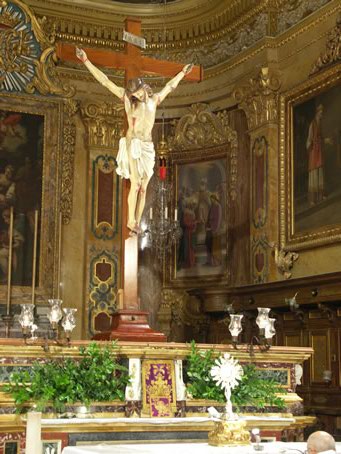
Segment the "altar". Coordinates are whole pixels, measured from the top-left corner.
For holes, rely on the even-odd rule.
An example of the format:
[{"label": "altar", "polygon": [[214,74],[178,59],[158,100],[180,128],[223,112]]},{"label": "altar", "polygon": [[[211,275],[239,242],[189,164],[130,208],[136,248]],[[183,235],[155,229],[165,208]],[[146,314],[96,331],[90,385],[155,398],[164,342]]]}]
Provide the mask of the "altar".
[{"label": "altar", "polygon": [[[55,447],[66,454],[86,452],[132,452],[153,452],[160,443],[171,446],[174,441],[185,443],[176,452],[191,452],[193,441],[196,452],[205,447],[219,452],[220,448],[207,447],[208,434],[214,427],[214,421],[208,414],[208,408],[212,406],[222,412],[224,404],[203,399],[194,399],[186,394],[182,366],[186,371],[186,366],[191,349],[191,345],[179,343],[160,343],[118,342],[116,355],[129,366],[130,372],[135,374],[135,380],[126,388],[125,400],[108,402],[94,402],[87,408],[81,405],[71,404],[68,409],[66,417],[58,417],[52,408],[43,414],[41,422],[41,437],[43,445]],[[283,391],[284,408],[280,409],[267,405],[261,410],[251,407],[243,408],[238,411],[239,416],[246,422],[246,430],[260,429],[262,439],[272,441],[304,441],[303,429],[315,422],[315,417],[304,415],[302,400],[296,392],[296,388],[300,381],[303,362],[311,357],[312,348],[274,347],[267,351],[255,349],[251,356],[246,346],[240,346],[237,351],[230,345],[199,344],[198,348],[203,352],[212,350],[218,357],[228,352],[243,365],[252,364],[263,374],[264,380],[275,378]],[[26,345],[20,339],[7,342],[3,340],[0,344],[0,353],[3,359],[0,365],[1,382],[6,383],[11,372],[24,369],[29,370],[35,361],[44,362],[54,358],[61,362],[63,358],[79,358],[79,347],[90,345],[87,341],[73,342],[70,347],[51,346],[47,354],[40,345]],[[0,418],[0,433],[6,443],[18,442],[23,449],[25,445],[26,416],[15,414],[15,405],[9,395],[2,392],[0,396],[1,413]],[[154,367],[158,370],[163,367],[169,372],[165,380],[156,379],[151,384],[150,379]],[[100,446],[101,451],[92,451],[87,445]],[[102,349],[108,343],[97,343]],[[154,405],[156,401],[165,405]]]}]

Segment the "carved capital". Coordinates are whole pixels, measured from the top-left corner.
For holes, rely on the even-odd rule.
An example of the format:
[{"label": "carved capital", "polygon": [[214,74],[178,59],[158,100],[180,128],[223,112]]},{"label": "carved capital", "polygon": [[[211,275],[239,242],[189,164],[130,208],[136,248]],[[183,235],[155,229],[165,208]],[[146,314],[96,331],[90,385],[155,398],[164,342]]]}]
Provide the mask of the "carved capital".
[{"label": "carved capital", "polygon": [[327,41],[325,50],[319,57],[312,67],[310,74],[311,75],[316,73],[327,67],[328,67],[340,61],[341,59],[341,13],[337,17],[336,25],[329,33]]},{"label": "carved capital", "polygon": [[281,85],[278,75],[276,74],[267,67],[260,68],[261,69],[256,77],[250,79],[248,83],[237,88],[234,92],[234,96],[240,107],[245,111],[249,125],[249,129],[253,129],[270,122],[276,122],[278,118],[278,105],[279,89]]},{"label": "carved capital", "polygon": [[82,118],[87,128],[88,143],[90,147],[109,149],[113,150],[113,149],[118,147],[119,138],[123,136],[123,106],[117,104],[99,103],[89,103],[81,109]]}]

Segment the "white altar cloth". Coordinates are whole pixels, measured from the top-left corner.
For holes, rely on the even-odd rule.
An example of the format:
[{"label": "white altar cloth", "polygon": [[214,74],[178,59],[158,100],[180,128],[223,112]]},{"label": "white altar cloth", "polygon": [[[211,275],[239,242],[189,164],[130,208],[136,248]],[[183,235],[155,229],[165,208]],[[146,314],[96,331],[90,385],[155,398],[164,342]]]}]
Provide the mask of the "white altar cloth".
[{"label": "white altar cloth", "polygon": [[[248,446],[232,447],[216,447],[210,446],[206,443],[178,443],[130,444],[100,444],[91,446],[87,445],[72,447],[65,447],[61,454],[161,454],[187,454],[258,454],[296,454],[303,453],[306,448],[306,443],[294,443],[272,442],[270,443],[261,443],[265,450],[260,451],[256,451],[252,445]],[[341,453],[341,443],[337,443],[337,453]]]},{"label": "white altar cloth", "polygon": [[[181,425],[184,423],[188,424],[189,423],[200,424],[214,421],[214,418],[204,417],[186,417],[184,418],[86,418],[56,419],[52,418],[42,419],[42,426],[46,427],[46,426],[82,424],[98,424],[103,425],[108,424],[112,426],[113,423],[117,424],[121,423],[130,424],[135,424],[176,425]],[[282,422],[286,422],[290,423],[295,422],[295,418],[286,418],[274,416],[241,416],[240,420],[250,421],[254,420],[258,422],[263,421]]]}]

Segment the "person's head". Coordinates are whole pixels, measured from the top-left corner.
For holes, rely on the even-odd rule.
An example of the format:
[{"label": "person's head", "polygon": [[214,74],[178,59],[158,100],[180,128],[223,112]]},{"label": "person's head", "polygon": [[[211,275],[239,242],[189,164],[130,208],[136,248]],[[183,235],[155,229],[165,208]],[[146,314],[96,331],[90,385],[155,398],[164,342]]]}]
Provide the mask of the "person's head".
[{"label": "person's head", "polygon": [[336,447],[334,438],[329,433],[322,431],[316,431],[310,435],[307,441],[307,454],[317,454],[325,451],[332,450],[336,451]]},{"label": "person's head", "polygon": [[6,207],[2,212],[2,218],[4,222],[4,223],[9,225],[10,223],[10,209]]},{"label": "person's head", "polygon": [[11,165],[7,165],[5,168],[5,174],[8,179],[11,179],[13,177],[14,171],[14,167]]},{"label": "person's head", "polygon": [[135,103],[139,101],[144,103],[147,99],[147,97],[153,96],[153,92],[149,85],[145,83],[143,79],[141,78],[133,78],[135,79],[130,79],[127,84],[126,90],[127,96],[131,99],[133,103]]}]

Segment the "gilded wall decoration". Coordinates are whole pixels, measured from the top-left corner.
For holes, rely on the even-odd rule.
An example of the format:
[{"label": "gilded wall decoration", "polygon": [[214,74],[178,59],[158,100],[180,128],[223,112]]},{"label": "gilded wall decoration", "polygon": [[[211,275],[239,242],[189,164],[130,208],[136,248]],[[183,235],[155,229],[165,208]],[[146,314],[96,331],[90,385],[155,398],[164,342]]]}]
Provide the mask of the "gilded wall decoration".
[{"label": "gilded wall decoration", "polygon": [[0,7],[0,35],[1,39],[0,54],[0,91],[36,93],[36,91],[44,95],[49,94],[64,96],[73,96],[74,90],[67,86],[63,86],[58,78],[55,67],[54,56],[54,41],[45,35],[38,21],[30,9],[20,0],[3,1]]},{"label": "gilded wall decoration", "polygon": [[314,64],[311,70],[310,75],[314,74],[336,63],[340,62],[341,58],[341,12],[338,17],[336,22],[336,26],[332,29],[328,36],[326,46],[326,50],[322,53]]},{"label": "gilded wall decoration", "polygon": [[116,307],[117,278],[118,274],[118,256],[116,250],[99,250],[94,245],[90,249],[90,254],[91,258],[90,262],[89,273],[89,330],[92,335],[100,331],[106,331],[110,329],[111,314],[115,311]]},{"label": "gilded wall decoration", "polygon": [[207,153],[206,149],[210,149],[210,154],[212,151],[212,147],[224,144],[228,144],[228,149],[230,172],[229,193],[233,201],[236,197],[238,143],[237,132],[230,127],[229,123],[227,111],[220,112],[217,114],[212,113],[208,105],[199,103],[191,106],[188,113],[183,116],[176,124],[174,135],[168,139],[171,151],[174,158],[179,157],[184,155],[183,150],[190,157],[198,157],[203,158]]},{"label": "gilded wall decoration", "polygon": [[341,205],[340,199],[341,163],[341,133],[339,120],[341,113],[341,63],[329,70],[317,75],[281,96],[280,141],[280,244],[282,249],[289,250],[294,250],[326,244],[341,240]]},{"label": "gilded wall decoration", "polygon": [[234,96],[240,107],[245,111],[248,121],[249,129],[254,129],[269,122],[277,122],[278,118],[278,103],[279,91],[281,84],[278,75],[267,67],[262,67],[257,76],[249,79],[248,83],[236,88]]},{"label": "gilded wall decoration", "polygon": [[119,259],[119,252],[114,245],[112,251],[108,251],[107,247],[104,242],[112,241],[118,231],[119,223],[119,179],[115,172],[116,166],[115,156],[118,150],[118,141],[121,136],[123,127],[123,109],[120,105],[105,103],[88,103],[81,108],[82,120],[86,127],[86,134],[89,164],[89,172],[92,176],[91,186],[89,193],[91,208],[89,215],[89,228],[91,232],[88,242],[89,281],[89,328],[90,334],[102,331],[109,331],[111,323],[111,314],[115,311],[116,303],[117,284],[119,271],[118,263]]},{"label": "gilded wall decoration", "polygon": [[267,217],[268,193],[268,143],[265,137],[262,136],[255,139],[252,148],[252,202],[253,224],[256,229],[264,227]]},{"label": "gilded wall decoration", "polygon": [[257,284],[266,282],[268,277],[269,270],[268,257],[268,241],[266,235],[263,235],[252,238],[251,246],[252,254],[251,252],[252,262],[251,267],[253,279],[253,283]]},{"label": "gilded wall decoration", "polygon": [[[57,242],[60,205],[60,180],[62,149],[59,127],[62,123],[62,103],[49,98],[22,96],[11,94],[2,94],[0,101],[1,117],[1,127],[0,144],[1,150],[0,169],[2,177],[1,216],[1,228],[6,231],[8,213],[10,206],[14,206],[14,228],[16,232],[15,257],[13,265],[17,274],[13,279],[12,300],[30,301],[33,259],[32,251],[35,211],[38,210],[38,233],[37,281],[36,302],[45,302],[47,298],[52,296],[60,283],[56,282],[59,259]],[[2,240],[2,265],[7,262],[6,235]],[[4,286],[0,286],[0,297],[5,292]],[[6,282],[6,273],[1,278],[2,283]]]},{"label": "gilded wall decoration", "polygon": [[62,129],[63,133],[63,148],[62,161],[61,203],[62,219],[64,224],[68,224],[70,222],[72,214],[73,189],[74,177],[74,159],[76,135],[75,116],[78,110],[78,103],[74,100],[69,99],[64,102],[64,106],[63,125]]},{"label": "gilded wall decoration", "polygon": [[116,173],[116,161],[114,157],[107,155],[100,155],[93,161],[92,176],[92,202],[91,229],[96,238],[100,239],[109,240],[113,238],[118,232],[119,226],[118,220],[119,212],[119,204],[120,192],[119,177]]}]

